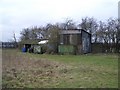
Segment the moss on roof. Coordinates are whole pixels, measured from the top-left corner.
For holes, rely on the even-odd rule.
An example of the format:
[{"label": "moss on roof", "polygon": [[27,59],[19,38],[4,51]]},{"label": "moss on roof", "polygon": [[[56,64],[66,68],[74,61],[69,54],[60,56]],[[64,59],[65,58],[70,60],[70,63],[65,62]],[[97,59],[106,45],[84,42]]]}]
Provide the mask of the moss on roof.
[{"label": "moss on roof", "polygon": [[22,44],[38,44],[38,41],[36,40],[25,40],[20,42]]}]

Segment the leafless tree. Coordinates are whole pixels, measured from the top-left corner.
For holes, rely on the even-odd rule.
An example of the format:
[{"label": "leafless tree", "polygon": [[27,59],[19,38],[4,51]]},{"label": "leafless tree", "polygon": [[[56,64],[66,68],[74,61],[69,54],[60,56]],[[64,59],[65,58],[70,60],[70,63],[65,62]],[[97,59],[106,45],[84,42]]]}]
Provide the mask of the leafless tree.
[{"label": "leafless tree", "polygon": [[96,19],[92,18],[84,17],[86,18],[82,18],[82,22],[78,25],[78,27],[83,29],[92,34],[92,42],[95,42],[96,43],[98,38],[98,34],[96,33],[98,29],[98,24]]}]

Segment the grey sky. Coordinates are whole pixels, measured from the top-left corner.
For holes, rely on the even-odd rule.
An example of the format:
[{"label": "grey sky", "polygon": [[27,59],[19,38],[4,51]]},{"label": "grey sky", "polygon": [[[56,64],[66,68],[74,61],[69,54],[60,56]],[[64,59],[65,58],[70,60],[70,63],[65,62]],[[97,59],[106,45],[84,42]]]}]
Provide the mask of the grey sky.
[{"label": "grey sky", "polygon": [[81,18],[83,18],[87,16],[89,17],[93,17],[99,20],[105,21],[106,20],[110,17],[117,18],[118,16],[118,1],[120,0],[0,0],[0,31],[2,35],[2,36],[0,39],[0,41],[8,41],[13,39],[13,32],[15,32],[17,37],[17,40],[20,36],[20,31],[24,28],[34,26],[38,26],[45,25],[48,23],[64,22],[65,18],[70,18],[74,20],[76,22],[80,22]]}]

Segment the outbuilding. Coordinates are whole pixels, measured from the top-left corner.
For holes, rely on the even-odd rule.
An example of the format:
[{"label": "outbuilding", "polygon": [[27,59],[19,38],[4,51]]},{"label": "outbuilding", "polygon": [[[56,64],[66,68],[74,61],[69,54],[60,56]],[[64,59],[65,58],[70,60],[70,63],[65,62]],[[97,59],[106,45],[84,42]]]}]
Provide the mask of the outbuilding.
[{"label": "outbuilding", "polygon": [[60,45],[58,46],[58,50],[60,54],[77,54],[90,53],[91,51],[91,34],[82,29],[71,29],[67,30],[61,30],[60,35]]}]

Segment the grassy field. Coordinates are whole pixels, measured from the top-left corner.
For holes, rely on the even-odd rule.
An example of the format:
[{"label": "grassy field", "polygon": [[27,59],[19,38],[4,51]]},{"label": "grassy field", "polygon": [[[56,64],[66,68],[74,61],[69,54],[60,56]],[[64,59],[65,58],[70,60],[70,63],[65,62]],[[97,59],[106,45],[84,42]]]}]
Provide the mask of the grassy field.
[{"label": "grassy field", "polygon": [[118,88],[118,56],[114,54],[114,55],[97,54],[79,55],[53,55],[41,54],[37,54],[23,53],[18,50],[3,50],[2,59],[3,59],[2,62],[2,87],[5,88]]}]

